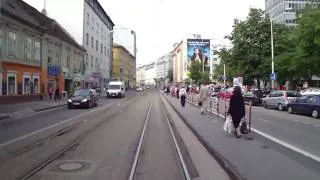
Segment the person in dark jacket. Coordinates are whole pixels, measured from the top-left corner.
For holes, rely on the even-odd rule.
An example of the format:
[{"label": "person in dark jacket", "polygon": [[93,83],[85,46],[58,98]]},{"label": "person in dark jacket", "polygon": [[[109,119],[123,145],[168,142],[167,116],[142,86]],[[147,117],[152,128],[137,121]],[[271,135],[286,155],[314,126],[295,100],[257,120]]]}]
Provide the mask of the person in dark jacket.
[{"label": "person in dark jacket", "polygon": [[190,91],[190,87],[188,85],[186,88],[186,92],[189,96]]},{"label": "person in dark jacket", "polygon": [[245,108],[244,99],[241,92],[241,88],[239,86],[235,86],[233,92],[233,93],[230,99],[230,103],[228,111],[228,114],[231,116],[232,120],[235,130],[235,134],[238,139],[240,136],[240,128],[238,128],[242,118],[245,116]]}]

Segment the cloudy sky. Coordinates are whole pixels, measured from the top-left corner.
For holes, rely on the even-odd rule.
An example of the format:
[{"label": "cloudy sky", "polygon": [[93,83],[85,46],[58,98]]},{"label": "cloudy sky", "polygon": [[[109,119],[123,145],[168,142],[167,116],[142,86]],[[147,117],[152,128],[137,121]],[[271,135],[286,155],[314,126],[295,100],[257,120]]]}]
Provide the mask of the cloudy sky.
[{"label": "cloudy sky", "polygon": [[[155,60],[160,56],[172,50],[173,44],[180,41],[189,34],[200,34],[210,38],[223,39],[224,36],[230,33],[232,29],[233,19],[243,19],[247,16],[249,8],[251,7],[264,9],[264,0],[99,0],[100,3],[115,24],[115,25],[132,29],[136,31],[137,35],[137,46],[138,50],[137,59],[137,64],[144,64]],[[61,24],[81,43],[82,33],[79,29],[82,29],[82,25],[73,23],[81,13],[81,4],[84,0],[47,0],[47,10],[50,17],[55,19]],[[23,0],[39,10],[43,8],[44,0]]]}]

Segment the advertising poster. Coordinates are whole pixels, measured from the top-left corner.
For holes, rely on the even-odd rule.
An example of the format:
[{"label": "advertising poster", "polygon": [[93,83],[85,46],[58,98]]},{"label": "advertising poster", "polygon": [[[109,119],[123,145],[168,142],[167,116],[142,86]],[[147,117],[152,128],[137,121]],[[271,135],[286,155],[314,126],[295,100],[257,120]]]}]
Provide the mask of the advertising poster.
[{"label": "advertising poster", "polygon": [[202,66],[206,67],[204,69],[209,71],[210,67],[210,58],[211,60],[210,53],[210,40],[208,39],[188,39],[187,42],[187,57],[188,55],[187,62],[187,71],[189,71],[192,63],[196,62],[200,62]]}]

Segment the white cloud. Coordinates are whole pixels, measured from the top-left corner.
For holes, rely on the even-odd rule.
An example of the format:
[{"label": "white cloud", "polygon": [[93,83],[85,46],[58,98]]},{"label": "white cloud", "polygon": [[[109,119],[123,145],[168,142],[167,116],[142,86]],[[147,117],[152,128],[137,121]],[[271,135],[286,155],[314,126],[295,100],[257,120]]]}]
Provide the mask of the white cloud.
[{"label": "white cloud", "polygon": [[[200,34],[219,39],[221,39],[226,35],[231,32],[234,18],[243,19],[247,16],[249,8],[251,7],[264,9],[264,0],[173,0],[101,0],[99,1],[113,21],[118,26],[130,28],[136,31],[137,35],[137,47],[138,49],[137,60],[140,65],[155,60],[163,54],[171,50],[173,43],[180,41],[188,34]],[[77,8],[72,8],[83,2],[82,0],[47,0],[47,8],[49,16],[59,21],[77,40],[81,38],[81,25],[74,25],[73,21],[76,19],[79,12],[74,12]],[[43,8],[43,0],[25,0],[26,2],[40,10]]]}]

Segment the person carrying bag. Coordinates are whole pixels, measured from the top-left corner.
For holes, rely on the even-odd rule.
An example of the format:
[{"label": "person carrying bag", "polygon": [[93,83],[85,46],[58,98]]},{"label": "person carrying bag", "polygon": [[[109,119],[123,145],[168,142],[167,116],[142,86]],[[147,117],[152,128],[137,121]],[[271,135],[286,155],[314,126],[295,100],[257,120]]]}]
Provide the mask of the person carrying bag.
[{"label": "person carrying bag", "polygon": [[231,95],[230,102],[228,112],[228,113],[231,117],[235,131],[235,135],[238,139],[240,136],[240,129],[238,128],[242,118],[245,117],[245,108],[244,99],[241,92],[241,88],[239,86],[235,86],[233,92],[232,97]]}]

